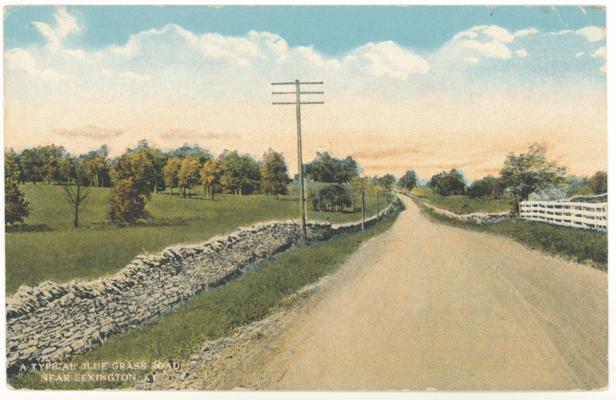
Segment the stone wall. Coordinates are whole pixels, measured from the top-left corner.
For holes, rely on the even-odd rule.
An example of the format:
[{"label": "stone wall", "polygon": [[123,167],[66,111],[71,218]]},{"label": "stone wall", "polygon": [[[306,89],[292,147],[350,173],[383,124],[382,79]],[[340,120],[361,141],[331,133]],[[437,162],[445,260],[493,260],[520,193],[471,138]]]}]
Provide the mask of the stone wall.
[{"label": "stone wall", "polygon": [[480,213],[458,214],[447,210],[441,209],[424,202],[423,204],[436,213],[446,217],[458,220],[463,222],[481,225],[499,223],[511,218],[513,215],[511,211],[492,213]]},{"label": "stone wall", "polygon": [[[10,375],[15,374],[22,364],[27,365],[36,362],[59,361],[74,353],[79,353],[98,346],[107,338],[138,326],[159,316],[189,298],[209,288],[221,285],[237,276],[248,267],[286,250],[299,242],[299,226],[295,221],[259,224],[237,230],[228,235],[216,237],[200,244],[170,246],[156,254],[137,256],[124,268],[111,276],[85,282],[74,281],[60,284],[47,281],[33,287],[21,286],[14,296],[7,298],[7,369]],[[324,223],[310,223],[307,228],[308,240],[326,240],[334,236],[361,230],[361,223],[332,225]],[[378,220],[400,208],[402,203],[397,199],[378,215],[366,220],[367,227],[374,225]]]}]

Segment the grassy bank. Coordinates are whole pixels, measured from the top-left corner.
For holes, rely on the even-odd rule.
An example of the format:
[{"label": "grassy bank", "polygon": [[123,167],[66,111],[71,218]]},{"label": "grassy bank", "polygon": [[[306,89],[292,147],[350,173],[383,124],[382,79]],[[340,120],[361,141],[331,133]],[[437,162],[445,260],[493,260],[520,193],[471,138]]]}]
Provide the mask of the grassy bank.
[{"label": "grassy bank", "polygon": [[[75,357],[73,361],[78,364],[84,362],[143,361],[150,362],[154,361],[183,360],[199,348],[204,341],[231,334],[237,327],[263,318],[275,308],[283,306],[286,298],[304,286],[334,271],[366,240],[387,230],[393,223],[397,215],[392,215],[376,226],[366,231],[335,238],[324,242],[316,242],[309,245],[295,248],[261,264],[259,268],[251,270],[239,278],[221,287],[207,291],[160,318],[154,323],[112,338],[96,350]],[[80,383],[43,383],[37,374],[28,374],[10,383],[17,388],[90,389],[100,387],[111,388],[122,384]]]},{"label": "grassy bank", "polygon": [[[190,200],[164,193],[154,194],[147,207],[152,219],[138,226],[118,228],[108,221],[110,189],[93,189],[80,214],[81,228],[72,228],[71,211],[65,200],[65,195],[61,186],[40,184],[36,185],[29,184],[22,187],[27,200],[31,203],[31,214],[20,229],[6,234],[6,291],[13,294],[21,284],[34,285],[45,280],[61,282],[76,278],[89,279],[112,273],[122,268],[135,256],[141,253],[153,252],[175,243],[204,241],[215,235],[227,233],[238,227],[268,220],[298,218],[297,190],[291,185],[289,195],[277,198],[261,195],[240,196],[220,195],[214,200],[205,199],[200,192]],[[317,212],[308,211],[309,219],[333,222],[345,222],[357,220],[362,217],[360,211],[341,213]],[[376,198],[367,197],[367,216],[376,213]]]},{"label": "grassy bank", "polygon": [[498,224],[478,225],[452,219],[437,213],[416,200],[423,213],[429,216],[432,220],[458,227],[503,235],[522,243],[530,248],[542,251],[588,265],[603,271],[607,271],[608,251],[608,244],[607,233],[572,228],[531,221],[515,218]]},{"label": "grassy bank", "polygon": [[431,188],[423,186],[413,188],[412,193],[436,207],[448,210],[458,214],[465,214],[479,212],[497,212],[508,211],[512,209],[512,198],[490,199],[472,199],[465,195],[442,196],[432,192]]}]

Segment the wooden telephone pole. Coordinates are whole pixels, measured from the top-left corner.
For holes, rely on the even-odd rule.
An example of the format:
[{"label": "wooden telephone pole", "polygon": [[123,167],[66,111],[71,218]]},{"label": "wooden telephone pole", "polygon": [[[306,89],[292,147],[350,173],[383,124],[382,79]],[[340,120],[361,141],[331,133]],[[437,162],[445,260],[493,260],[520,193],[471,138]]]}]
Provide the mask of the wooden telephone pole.
[{"label": "wooden telephone pole", "polygon": [[302,156],[301,120],[301,105],[320,104],[324,104],[324,101],[301,101],[301,95],[325,94],[323,91],[301,91],[301,85],[323,85],[323,82],[301,82],[297,79],[293,82],[278,82],[272,83],[273,86],[280,85],[295,85],[295,91],[275,91],[271,93],[274,95],[288,95],[295,94],[295,101],[277,102],[271,103],[274,105],[296,105],[297,141],[298,163],[298,179],[300,195],[299,202],[299,206],[301,218],[301,233],[302,241],[306,240],[306,212],[303,163]]}]

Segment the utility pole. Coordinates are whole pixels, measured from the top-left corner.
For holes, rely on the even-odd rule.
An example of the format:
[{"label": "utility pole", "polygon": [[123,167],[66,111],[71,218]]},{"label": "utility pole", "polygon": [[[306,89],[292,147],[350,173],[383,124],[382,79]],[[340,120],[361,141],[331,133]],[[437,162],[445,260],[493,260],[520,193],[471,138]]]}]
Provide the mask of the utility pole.
[{"label": "utility pole", "polygon": [[306,241],[306,215],[304,177],[302,154],[301,121],[301,105],[320,104],[324,104],[324,101],[301,101],[301,95],[319,94],[320,95],[325,93],[322,91],[301,91],[301,85],[323,85],[323,82],[301,82],[297,79],[293,82],[278,82],[272,83],[273,86],[282,85],[295,85],[295,91],[273,91],[272,95],[288,95],[295,94],[295,101],[276,102],[272,102],[273,105],[296,105],[297,141],[298,165],[298,181],[300,194],[299,199],[299,207],[301,218],[301,233],[302,241]]},{"label": "utility pole", "polygon": [[365,228],[365,188],[364,181],[365,183],[365,178],[361,178],[361,197],[362,217],[362,222],[361,224],[362,232]]},{"label": "utility pole", "polygon": [[377,185],[376,188],[376,205],[377,225],[379,221],[379,215],[380,211],[379,206],[379,189]]}]

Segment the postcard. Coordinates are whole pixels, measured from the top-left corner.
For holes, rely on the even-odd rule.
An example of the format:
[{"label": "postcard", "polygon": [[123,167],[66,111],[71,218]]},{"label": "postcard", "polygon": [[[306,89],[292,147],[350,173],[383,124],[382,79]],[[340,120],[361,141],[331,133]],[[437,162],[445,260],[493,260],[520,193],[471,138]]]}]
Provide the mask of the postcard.
[{"label": "postcard", "polygon": [[601,6],[179,6],[29,5],[4,7],[4,135],[6,359],[6,385],[12,389],[112,390],[527,391],[606,390],[608,385],[607,93],[606,9]]}]

